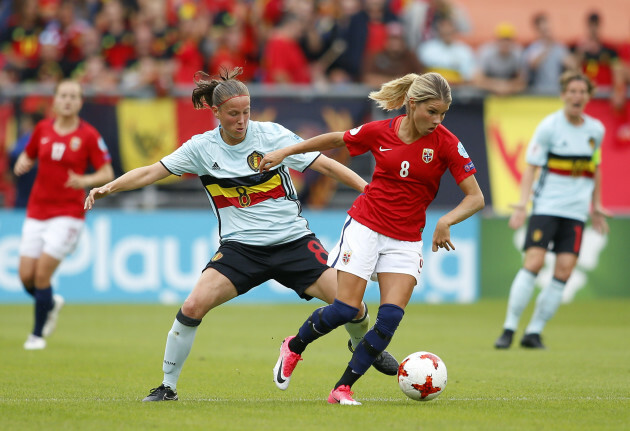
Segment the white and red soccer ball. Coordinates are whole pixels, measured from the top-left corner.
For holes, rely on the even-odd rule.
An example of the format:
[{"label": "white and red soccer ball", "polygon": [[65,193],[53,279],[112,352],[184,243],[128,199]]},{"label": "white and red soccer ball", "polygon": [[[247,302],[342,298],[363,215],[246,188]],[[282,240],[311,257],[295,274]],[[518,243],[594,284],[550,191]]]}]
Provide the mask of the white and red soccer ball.
[{"label": "white and red soccer ball", "polygon": [[428,401],[433,399],[440,395],[446,387],[447,381],[447,369],[443,361],[437,355],[425,351],[421,351],[410,354],[400,363],[398,371],[398,382],[401,389],[409,398],[418,401]]}]

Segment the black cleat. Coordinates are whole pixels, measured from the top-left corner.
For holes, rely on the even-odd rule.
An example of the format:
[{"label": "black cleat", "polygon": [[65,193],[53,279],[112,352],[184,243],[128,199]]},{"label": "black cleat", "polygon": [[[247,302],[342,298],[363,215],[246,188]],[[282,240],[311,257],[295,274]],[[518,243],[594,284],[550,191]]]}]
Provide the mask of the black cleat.
[{"label": "black cleat", "polygon": [[540,334],[534,333],[525,334],[521,340],[520,345],[526,348],[544,349],[546,348],[543,344],[541,340]]},{"label": "black cleat", "polygon": [[150,394],[142,400],[143,402],[156,401],[177,401],[178,399],[177,392],[173,390],[169,387],[162,384],[159,387],[151,389]]},{"label": "black cleat", "polygon": [[495,342],[494,347],[498,349],[508,349],[511,345],[513,338],[514,330],[504,329],[503,333],[501,335]]},{"label": "black cleat", "polygon": [[[386,375],[392,376],[397,375],[399,366],[398,362],[391,354],[384,350],[376,359],[372,366],[378,371]],[[348,347],[351,352],[354,353],[354,350],[352,346],[351,339],[348,342]]]}]

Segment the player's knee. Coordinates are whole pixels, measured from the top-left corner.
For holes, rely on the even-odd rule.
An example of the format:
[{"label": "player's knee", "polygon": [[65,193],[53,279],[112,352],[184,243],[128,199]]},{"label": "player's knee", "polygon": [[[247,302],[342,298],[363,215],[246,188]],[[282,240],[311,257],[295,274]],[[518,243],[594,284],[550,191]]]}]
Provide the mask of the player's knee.
[{"label": "player's knee", "polygon": [[326,334],[338,327],[353,320],[359,310],[337,299],[335,299],[332,304],[318,309],[312,314],[310,320],[313,331],[320,334]]},{"label": "player's knee", "polygon": [[566,282],[569,278],[571,275],[574,268],[574,265],[563,265],[561,264],[556,266],[554,270],[554,278],[562,282]]},{"label": "player's knee", "polygon": [[402,319],[405,311],[397,305],[393,304],[382,304],[379,308],[375,328],[377,328],[383,333],[390,337],[392,337]]},{"label": "player's knee", "polygon": [[399,306],[392,304],[382,304],[379,309],[375,325],[365,336],[362,342],[367,352],[371,356],[376,357],[387,347],[404,315],[404,310]]},{"label": "player's knee", "polygon": [[186,326],[193,327],[199,326],[200,322],[201,324],[201,319],[194,318],[189,316],[188,314],[187,316],[181,307],[176,316],[177,321]]},{"label": "player's knee", "polygon": [[359,313],[359,309],[336,299],[335,299],[331,305],[325,308],[330,308],[329,313],[324,313],[324,318],[327,324],[331,325],[335,325],[335,328],[341,325],[349,322],[353,320]]},{"label": "player's knee", "polygon": [[191,318],[200,320],[204,317],[207,312],[203,304],[194,297],[189,296],[184,302],[181,307],[180,311],[186,316]]},{"label": "player's knee", "polygon": [[544,260],[529,260],[524,263],[523,268],[531,273],[535,276],[537,276],[544,264]]},{"label": "player's knee", "polygon": [[19,276],[20,280],[24,287],[28,290],[34,288],[35,284],[35,275],[34,271],[30,270],[27,270],[21,267],[19,269]]},{"label": "player's knee", "polygon": [[32,291],[35,287],[34,276],[29,274],[30,275],[24,275],[20,274],[20,279],[22,284],[27,291]]},{"label": "player's knee", "polygon": [[36,274],[33,280],[33,285],[37,288],[45,288],[51,285],[51,276],[48,274]]}]

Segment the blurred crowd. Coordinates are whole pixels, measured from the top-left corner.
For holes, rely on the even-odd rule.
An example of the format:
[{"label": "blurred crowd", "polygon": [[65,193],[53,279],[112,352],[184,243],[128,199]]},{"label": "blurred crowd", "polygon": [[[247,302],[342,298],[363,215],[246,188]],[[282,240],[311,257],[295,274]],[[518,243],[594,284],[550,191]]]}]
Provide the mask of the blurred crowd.
[{"label": "blurred crowd", "polygon": [[96,91],[123,90],[150,88],[160,94],[166,94],[176,85],[191,85],[194,73],[200,69],[215,75],[222,67],[244,66],[243,80],[247,82],[322,85],[350,83],[361,83],[376,87],[388,80],[412,72],[439,71],[455,86],[462,85],[477,87],[495,94],[506,95],[524,92],[557,93],[557,77],[568,68],[582,68],[602,89],[610,91],[612,103],[621,107],[630,77],[630,42],[614,45],[600,39],[602,20],[596,11],[584,17],[582,38],[570,43],[554,40],[552,24],[544,12],[531,17],[538,38],[522,44],[510,22],[496,23],[495,38],[479,46],[471,46],[462,38],[471,28],[465,10],[447,0],[0,0],[0,86],[29,82],[54,83],[65,77],[72,77]]}]

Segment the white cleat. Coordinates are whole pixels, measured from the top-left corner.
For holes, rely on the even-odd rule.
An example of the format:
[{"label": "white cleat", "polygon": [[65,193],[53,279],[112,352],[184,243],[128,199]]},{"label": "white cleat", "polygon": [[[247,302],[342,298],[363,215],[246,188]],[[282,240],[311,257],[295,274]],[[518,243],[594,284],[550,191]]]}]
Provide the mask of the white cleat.
[{"label": "white cleat", "polygon": [[65,303],[64,299],[61,295],[55,294],[53,297],[54,304],[52,309],[48,313],[47,319],[42,330],[43,337],[49,337],[54,331],[56,327],[59,313]]},{"label": "white cleat", "polygon": [[46,346],[46,342],[44,338],[36,336],[32,334],[30,334],[24,344],[24,349],[29,350],[40,350],[45,348]]}]

